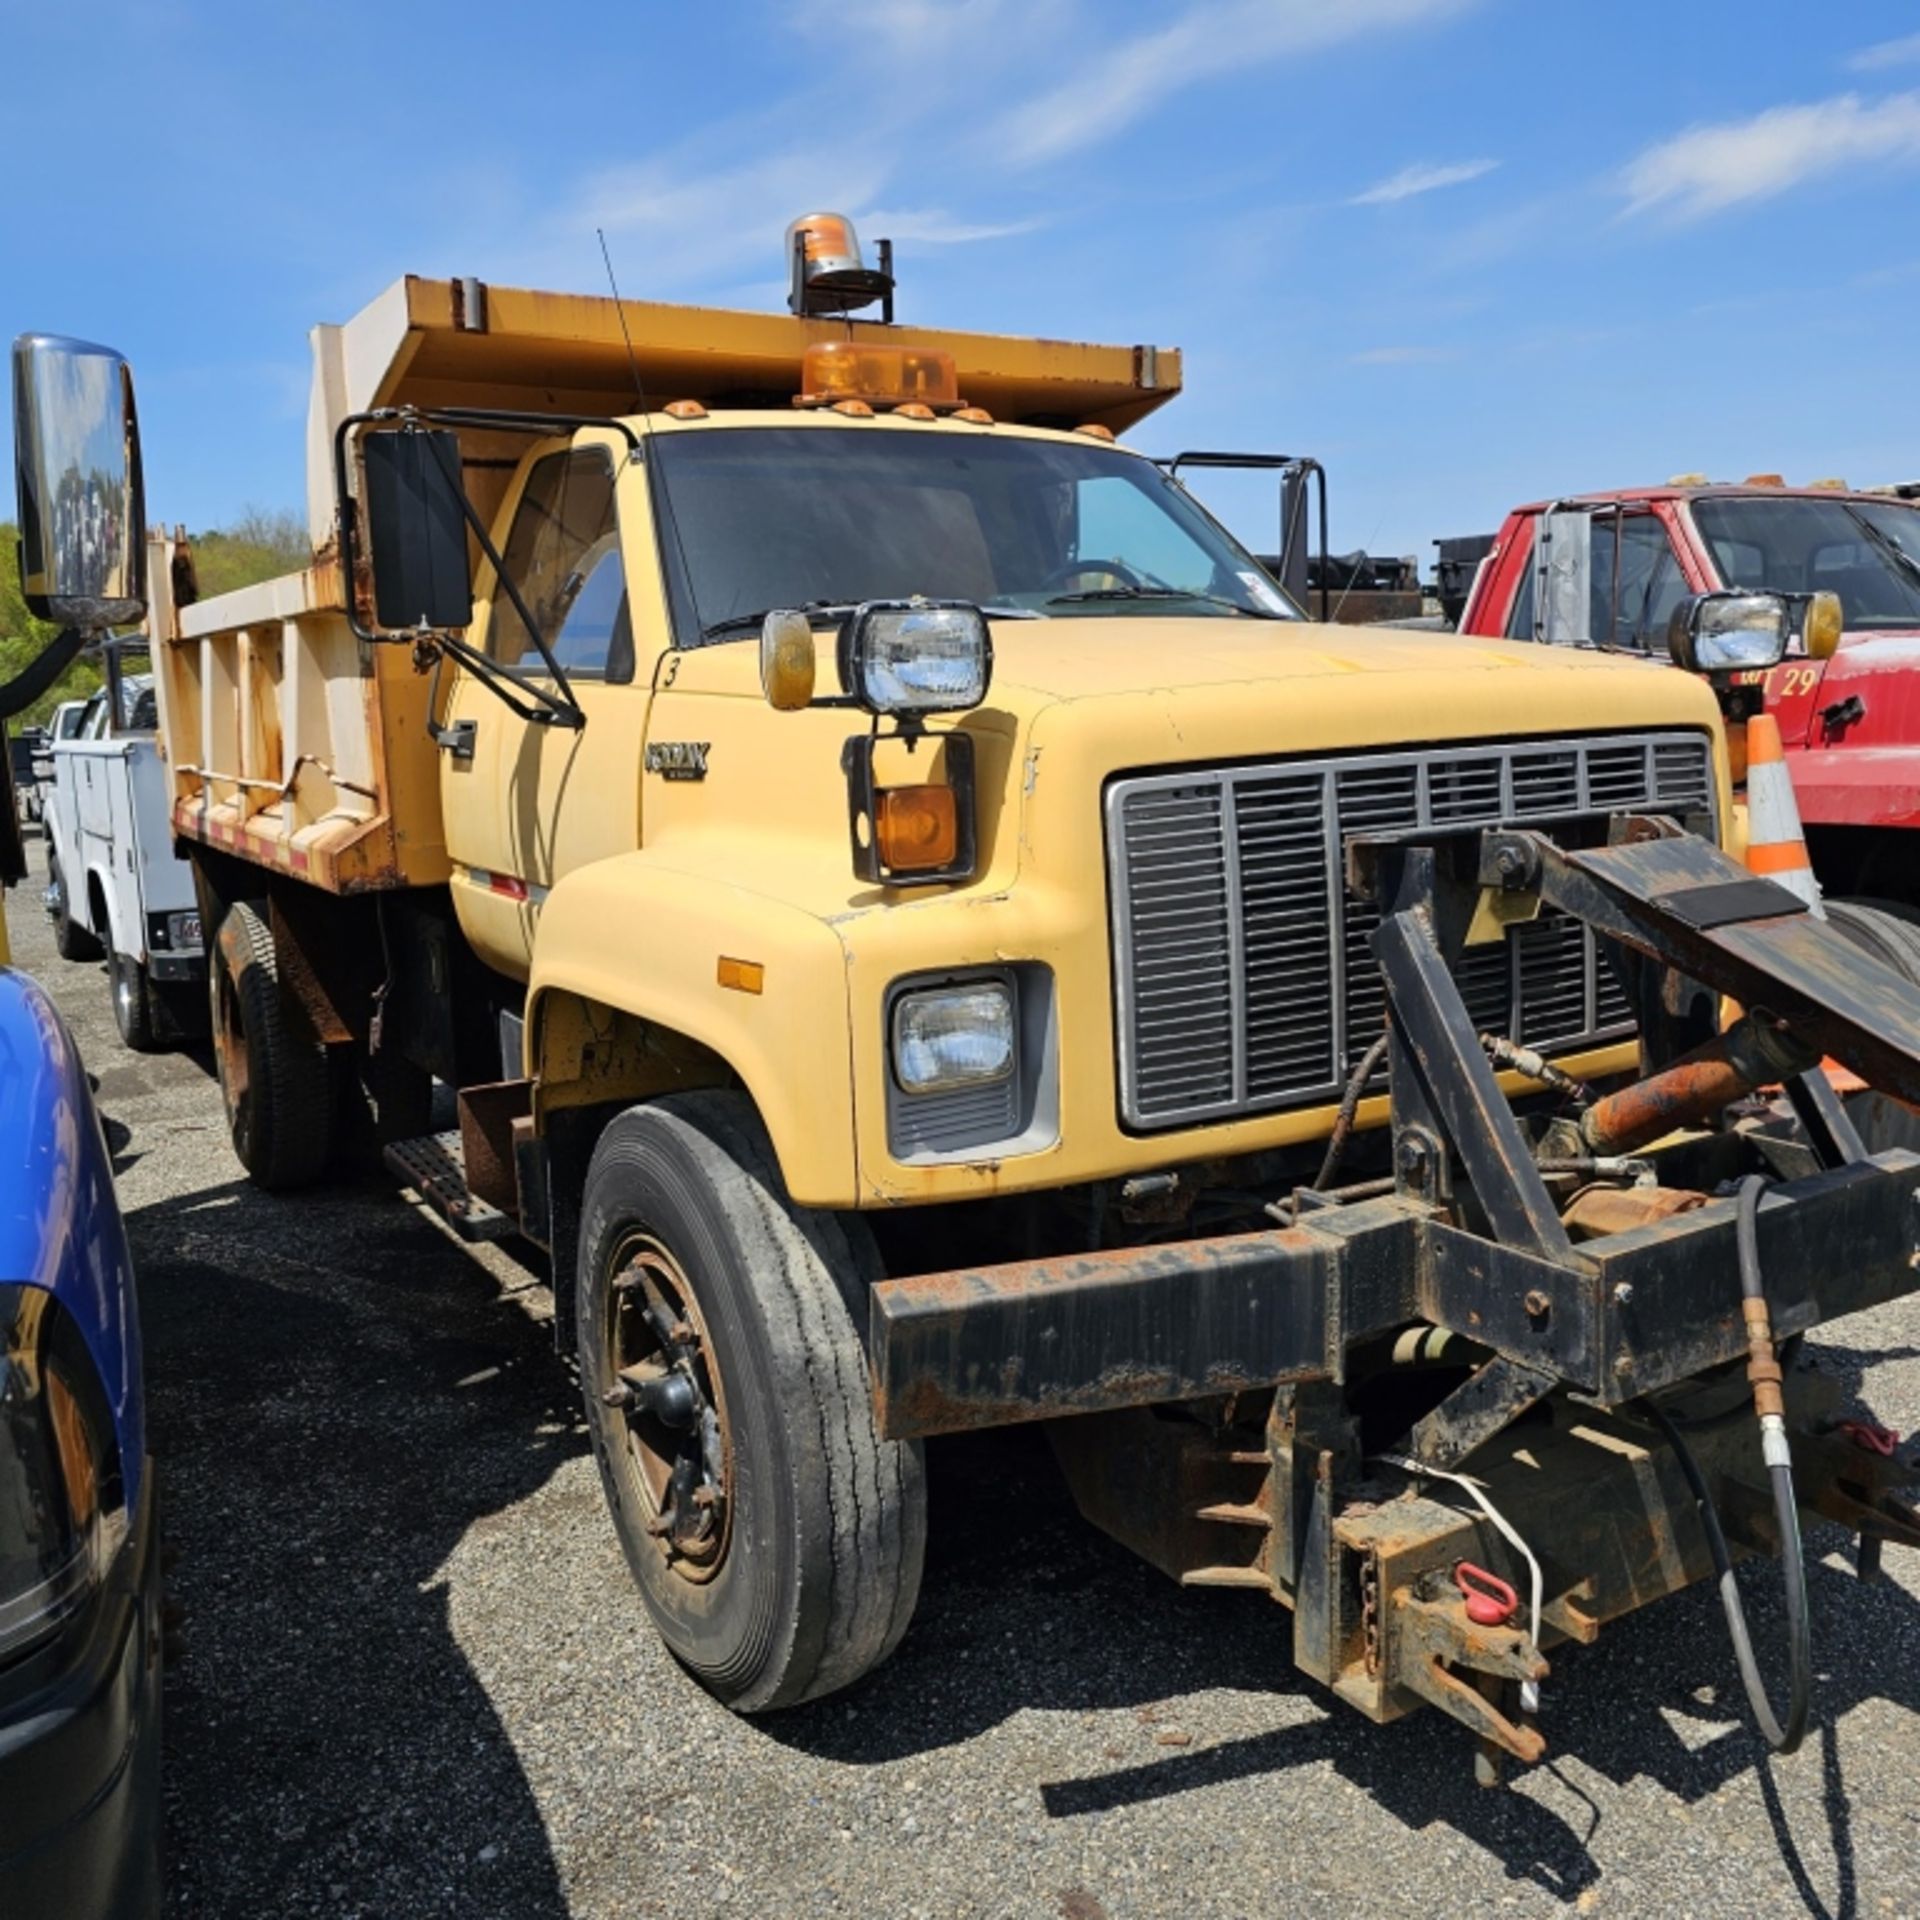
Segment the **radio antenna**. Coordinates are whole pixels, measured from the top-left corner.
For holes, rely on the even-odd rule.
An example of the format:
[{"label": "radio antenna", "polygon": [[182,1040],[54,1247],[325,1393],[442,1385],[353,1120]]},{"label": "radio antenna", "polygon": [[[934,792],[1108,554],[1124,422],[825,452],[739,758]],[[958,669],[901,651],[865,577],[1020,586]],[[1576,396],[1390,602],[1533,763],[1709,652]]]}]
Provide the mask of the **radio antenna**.
[{"label": "radio antenna", "polygon": [[635,388],[642,414],[650,411],[635,351],[633,346],[603,229],[596,227],[596,233],[611,290]]}]

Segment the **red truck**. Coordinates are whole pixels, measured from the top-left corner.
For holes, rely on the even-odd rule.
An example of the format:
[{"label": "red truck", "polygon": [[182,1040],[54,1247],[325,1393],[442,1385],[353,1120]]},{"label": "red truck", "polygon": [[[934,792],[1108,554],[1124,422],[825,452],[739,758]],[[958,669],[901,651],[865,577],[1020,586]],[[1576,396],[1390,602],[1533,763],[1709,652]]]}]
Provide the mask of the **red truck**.
[{"label": "red truck", "polygon": [[[1868,898],[1920,915],[1920,490],[1920,486],[1856,492],[1835,481],[1788,488],[1774,475],[1723,485],[1689,474],[1666,484],[1534,503],[1510,512],[1479,570],[1459,624],[1461,632],[1636,650],[1666,660],[1668,619],[1688,594],[1719,588],[1763,589],[1787,595],[1803,625],[1784,663],[1754,677],[1753,693],[1779,719],[1815,873],[1829,894]],[[1829,658],[1806,646],[1804,610],[1821,591],[1839,596],[1843,634]]]}]

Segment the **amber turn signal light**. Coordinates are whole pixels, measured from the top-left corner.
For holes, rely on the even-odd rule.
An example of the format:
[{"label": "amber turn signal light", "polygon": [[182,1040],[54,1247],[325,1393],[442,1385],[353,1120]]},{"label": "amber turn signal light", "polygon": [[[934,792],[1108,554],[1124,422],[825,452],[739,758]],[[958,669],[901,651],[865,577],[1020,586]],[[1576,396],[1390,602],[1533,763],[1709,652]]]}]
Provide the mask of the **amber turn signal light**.
[{"label": "amber turn signal light", "polygon": [[880,789],[875,796],[874,826],[877,850],[887,870],[909,872],[941,869],[953,865],[958,853],[958,817],[954,789],[945,785],[918,785]]},{"label": "amber turn signal light", "polygon": [[1844,631],[1844,610],[1839,595],[1822,589],[1809,596],[1803,620],[1803,644],[1808,657],[1818,660],[1829,659],[1838,647]]}]

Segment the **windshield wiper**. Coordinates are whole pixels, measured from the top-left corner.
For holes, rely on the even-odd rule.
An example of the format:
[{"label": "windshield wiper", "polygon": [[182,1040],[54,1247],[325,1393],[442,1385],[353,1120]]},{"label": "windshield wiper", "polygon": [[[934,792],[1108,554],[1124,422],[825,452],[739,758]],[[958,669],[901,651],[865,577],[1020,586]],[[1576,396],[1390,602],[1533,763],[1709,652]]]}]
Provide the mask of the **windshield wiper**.
[{"label": "windshield wiper", "polygon": [[[730,616],[704,626],[701,631],[702,640],[713,639],[735,633],[758,632],[770,612],[784,610],[770,608],[757,613]],[[815,624],[844,617],[860,603],[816,601],[803,602],[798,608]],[[1020,607],[983,604],[980,611],[989,618],[1034,619],[1044,617],[1033,609]]]},{"label": "windshield wiper", "polygon": [[1268,620],[1286,619],[1284,614],[1247,606],[1225,597],[1196,590],[1142,586],[1121,586],[1109,588],[1084,590],[1051,596],[1047,605],[1113,601],[1179,599],[1222,607],[1236,614]]},{"label": "windshield wiper", "polygon": [[1895,539],[1864,516],[1849,509],[1850,516],[1863,531],[1872,545],[1884,556],[1892,560],[1899,571],[1905,574],[1911,583],[1920,585],[1920,562],[1904,550]]},{"label": "windshield wiper", "polygon": [[[770,612],[790,610],[786,608],[768,608],[755,613],[730,616],[702,627],[701,639],[711,639],[729,634],[760,630]],[[806,614],[811,622],[818,623],[830,618],[838,618],[851,611],[856,603],[816,601],[803,602],[796,610]]]}]

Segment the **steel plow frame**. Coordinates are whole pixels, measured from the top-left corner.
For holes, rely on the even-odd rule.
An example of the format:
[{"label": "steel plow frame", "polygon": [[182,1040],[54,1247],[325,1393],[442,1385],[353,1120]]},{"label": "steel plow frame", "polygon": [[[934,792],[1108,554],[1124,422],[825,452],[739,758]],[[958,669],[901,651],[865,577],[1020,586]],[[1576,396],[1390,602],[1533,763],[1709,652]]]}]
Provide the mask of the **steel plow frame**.
[{"label": "steel plow frame", "polygon": [[[1261,1588],[1295,1608],[1297,1663],[1377,1720],[1434,1703],[1476,1732],[1486,1773],[1496,1752],[1537,1759],[1542,1737],[1514,1700],[1546,1670],[1542,1645],[1595,1638],[1602,1624],[1710,1571],[1704,1536],[1676,1460],[1637,1401],[1652,1393],[1674,1408],[1725,1399],[1726,1370],[1749,1353],[1731,1196],[1575,1241],[1531,1139],[1502,1090],[1452,975],[1476,917],[1499,895],[1509,917],[1552,905],[1609,942],[1640,1010],[1645,1089],[1718,1025],[1721,995],[1732,996],[1896,1097],[1920,1101],[1920,995],[1781,890],[1663,818],[1616,816],[1605,847],[1563,849],[1542,833],[1493,830],[1352,841],[1349,874],[1384,910],[1373,941],[1387,990],[1393,1191],[1354,1201],[1300,1190],[1286,1227],[885,1280],[871,1290],[870,1354],[882,1430],[901,1439],[1042,1419],[1088,1516],[1187,1583]],[[1778,1339],[1920,1288],[1920,1155],[1867,1151],[1818,1070],[1787,1081],[1800,1137],[1766,1145],[1783,1178],[1764,1195],[1755,1224]],[[1801,1502],[1861,1536],[1865,1572],[1885,1539],[1920,1547],[1920,1516],[1895,1490],[1920,1477],[1920,1460],[1863,1449],[1838,1430],[1831,1392],[1814,1370],[1791,1368],[1786,1389]],[[1457,1336],[1484,1356],[1467,1381],[1416,1422],[1391,1466],[1364,1458],[1344,1391],[1358,1348],[1418,1324]],[[1694,1445],[1736,1548],[1771,1551],[1774,1524],[1750,1413],[1739,1394],[1705,1421]],[[1515,1539],[1531,1540],[1543,1572],[1540,1622],[1475,1623],[1453,1581],[1462,1562],[1526,1583]],[[1751,1137],[1708,1130],[1707,1145],[1753,1156]],[[1184,1403],[1199,1419],[1157,1418],[1159,1403]],[[1464,1467],[1481,1492],[1451,1484]]]}]

